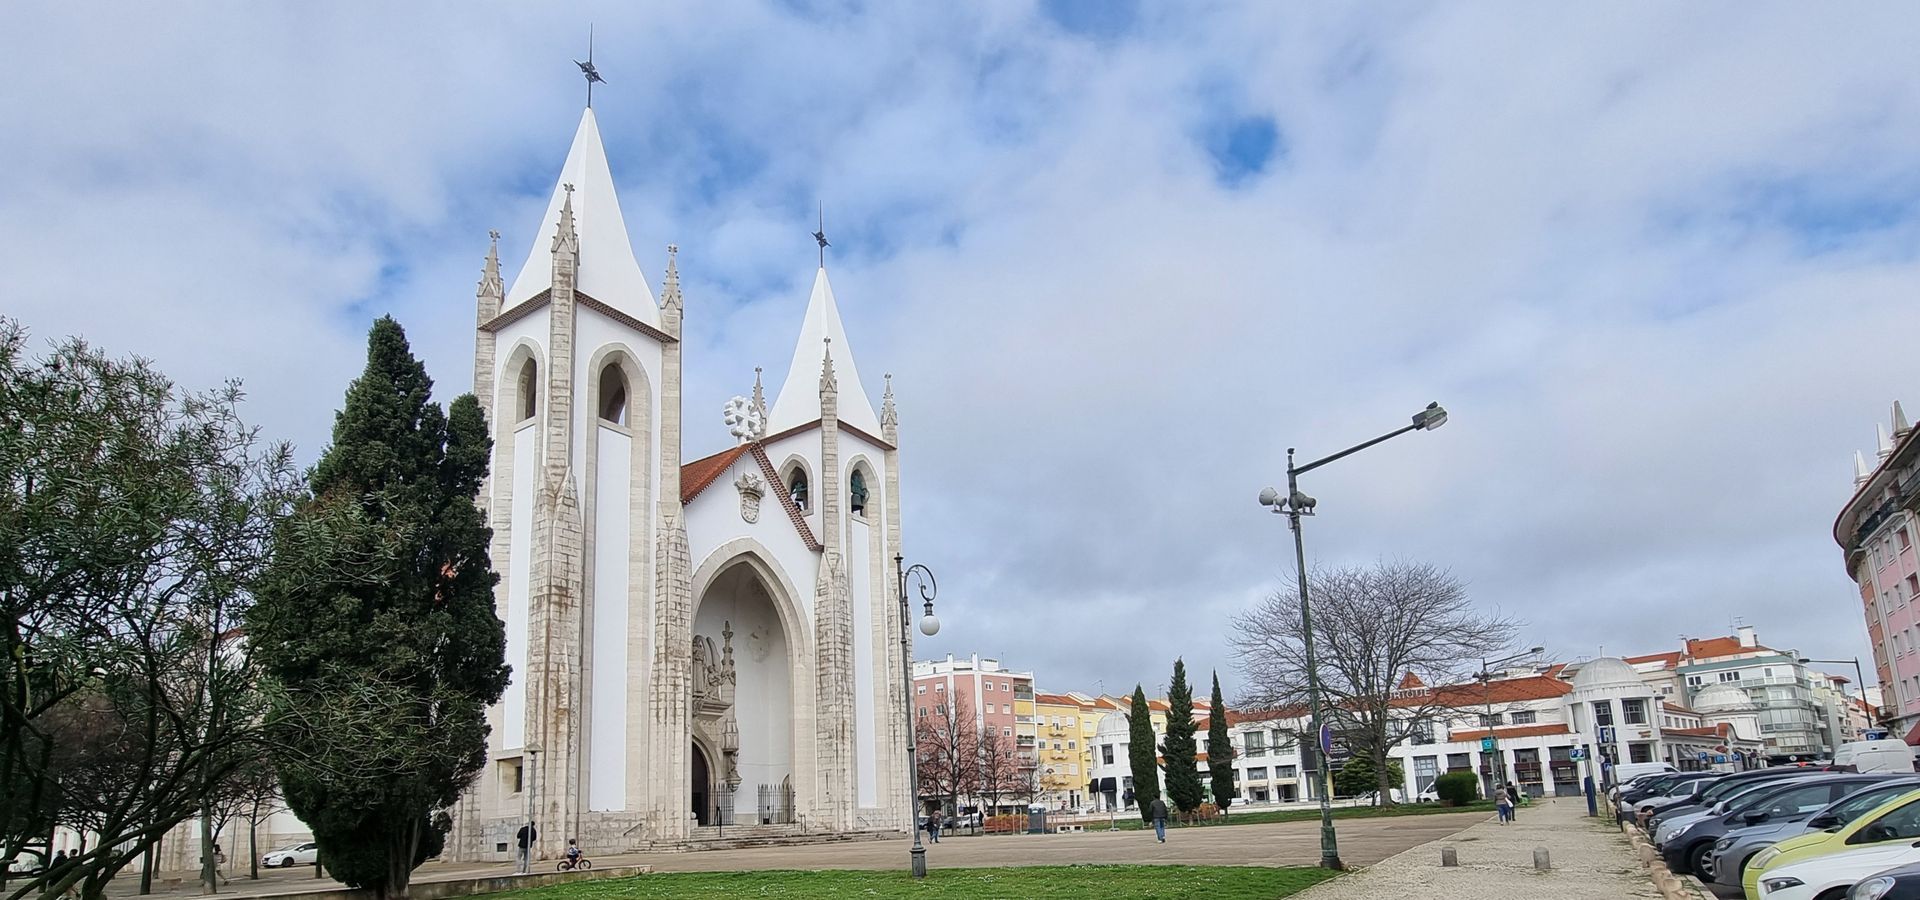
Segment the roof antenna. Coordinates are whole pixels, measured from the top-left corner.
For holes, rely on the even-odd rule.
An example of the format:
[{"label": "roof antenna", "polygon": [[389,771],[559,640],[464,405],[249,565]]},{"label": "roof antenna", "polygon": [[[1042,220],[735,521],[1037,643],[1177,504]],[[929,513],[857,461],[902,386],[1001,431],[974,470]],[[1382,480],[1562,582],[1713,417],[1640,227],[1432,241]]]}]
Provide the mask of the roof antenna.
[{"label": "roof antenna", "polygon": [[597,82],[606,83],[598,72],[593,61],[593,28],[590,22],[589,31],[589,59],[584,62],[574,60],[587,82],[587,107],[591,109],[592,85]]},{"label": "roof antenna", "polygon": [[819,221],[818,230],[812,234],[819,246],[820,267],[824,269],[824,251],[830,244],[824,233],[824,221],[823,204],[818,208]]}]

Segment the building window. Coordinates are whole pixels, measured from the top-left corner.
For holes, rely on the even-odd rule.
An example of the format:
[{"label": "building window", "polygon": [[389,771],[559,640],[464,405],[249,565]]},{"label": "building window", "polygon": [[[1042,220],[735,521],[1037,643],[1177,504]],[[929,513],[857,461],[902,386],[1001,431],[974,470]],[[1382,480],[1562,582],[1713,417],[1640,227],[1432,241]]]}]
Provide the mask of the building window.
[{"label": "building window", "polygon": [[856,515],[864,515],[865,509],[869,494],[863,470],[856,468],[849,477],[849,504],[851,512]]},{"label": "building window", "polygon": [[1593,704],[1595,725],[1600,726],[1612,726],[1614,722],[1611,701],[1595,701]]},{"label": "building window", "polygon": [[990,692],[994,690],[994,683],[989,680],[984,683],[985,690]]},{"label": "building window", "polygon": [[1011,714],[1012,712],[1010,704],[1002,704],[1003,714]]},{"label": "building window", "polygon": [[1009,726],[1003,726],[1003,737],[1013,737],[1012,728]]},{"label": "building window", "polygon": [[1297,768],[1293,765],[1279,765],[1274,768],[1275,778],[1284,779],[1292,779],[1297,777]]},{"label": "building window", "polygon": [[1002,690],[1010,691],[1011,687],[1010,682],[1002,682]]},{"label": "building window", "polygon": [[1528,710],[1512,712],[1511,719],[1512,724],[1519,725],[1534,724],[1537,719],[1537,715],[1536,711]]},{"label": "building window", "polygon": [[1114,764],[1114,746],[1111,744],[1102,745],[1102,758],[1103,764],[1110,765]]},{"label": "building window", "polygon": [[1247,779],[1251,781],[1258,780],[1262,781],[1267,780],[1268,775],[1268,771],[1266,767],[1256,767],[1247,769]]},{"label": "building window", "polygon": [[923,718],[928,715],[928,710],[925,706],[918,707],[918,712],[919,716]]},{"label": "building window", "polygon": [[916,694],[924,695],[926,691],[926,685],[922,684],[916,686]]},{"label": "building window", "polygon": [[795,506],[804,513],[808,510],[808,504],[809,496],[807,476],[804,470],[797,466],[791,471],[788,480],[789,496]]},{"label": "building window", "polygon": [[1645,743],[1631,743],[1629,747],[1630,762],[1637,763],[1645,763],[1653,761],[1652,745]]},{"label": "building window", "polygon": [[936,693],[944,693],[944,683],[936,683],[934,687]]},{"label": "building window", "polygon": [[1644,725],[1648,723],[1648,717],[1647,700],[1638,698],[1622,700],[1623,718],[1626,724]]},{"label": "building window", "polygon": [[537,371],[537,363],[529,358],[522,367],[518,383],[519,421],[531,420],[536,415],[538,407],[539,383]]},{"label": "building window", "polygon": [[516,759],[503,762],[504,779],[511,787],[510,792],[516,794],[521,793],[524,788],[524,769],[521,760]]},{"label": "building window", "polygon": [[624,426],[627,421],[627,387],[624,375],[617,364],[610,363],[602,369],[600,377],[599,398],[599,418]]},{"label": "building window", "polygon": [[1737,670],[1733,670],[1719,673],[1718,680],[1723,683],[1736,682],[1740,681],[1740,672]]},{"label": "building window", "polygon": [[1688,675],[1686,678],[1686,682],[1689,687],[1700,687],[1703,683],[1702,676],[1696,675]]},{"label": "building window", "polygon": [[1266,754],[1265,734],[1261,732],[1249,732],[1246,736],[1245,756],[1250,757],[1260,757]]},{"label": "building window", "polygon": [[1484,728],[1496,727],[1503,724],[1503,714],[1499,713],[1487,714],[1483,713],[1478,716],[1479,723],[1479,727]]},{"label": "building window", "polygon": [[1072,740],[1067,741],[1067,749],[1072,750],[1076,749],[1076,741]]}]

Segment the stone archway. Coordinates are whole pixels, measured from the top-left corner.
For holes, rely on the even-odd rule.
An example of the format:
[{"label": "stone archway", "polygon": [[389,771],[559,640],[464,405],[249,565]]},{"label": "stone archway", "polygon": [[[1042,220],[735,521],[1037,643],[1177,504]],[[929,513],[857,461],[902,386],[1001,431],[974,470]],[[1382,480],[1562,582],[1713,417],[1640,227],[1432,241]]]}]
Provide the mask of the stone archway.
[{"label": "stone archway", "polygon": [[[758,567],[741,558],[722,568],[702,590],[694,618],[689,730],[692,741],[701,750],[693,758],[694,764],[707,763],[709,794],[728,807],[727,819],[756,820],[763,790],[790,797],[796,761],[795,643],[771,589]],[[700,821],[712,818],[710,810]]]}]

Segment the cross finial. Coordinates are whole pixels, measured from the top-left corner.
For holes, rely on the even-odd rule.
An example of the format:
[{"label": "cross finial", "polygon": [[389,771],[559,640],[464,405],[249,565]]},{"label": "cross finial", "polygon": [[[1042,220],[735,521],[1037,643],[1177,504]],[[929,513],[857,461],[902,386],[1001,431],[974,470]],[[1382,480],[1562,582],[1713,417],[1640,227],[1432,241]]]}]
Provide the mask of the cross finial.
[{"label": "cross finial", "polygon": [[820,266],[824,269],[824,251],[830,244],[824,232],[824,215],[823,205],[818,208],[818,230],[812,234],[819,246]]},{"label": "cross finial", "polygon": [[497,244],[497,241],[501,238],[501,233],[496,230],[489,230],[488,235],[489,233],[490,240]]},{"label": "cross finial", "polygon": [[587,107],[591,108],[592,85],[597,82],[606,83],[598,72],[593,61],[593,47],[592,26],[590,22],[589,37],[589,56],[587,61],[574,60],[581,72],[587,83]]}]

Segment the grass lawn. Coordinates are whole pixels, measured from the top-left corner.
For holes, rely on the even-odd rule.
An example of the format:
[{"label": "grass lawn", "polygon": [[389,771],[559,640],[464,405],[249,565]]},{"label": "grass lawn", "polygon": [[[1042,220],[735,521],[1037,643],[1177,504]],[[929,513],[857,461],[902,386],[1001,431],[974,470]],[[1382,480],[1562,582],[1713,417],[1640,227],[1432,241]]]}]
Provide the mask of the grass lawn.
[{"label": "grass lawn", "polygon": [[1078,866],[936,869],[918,884],[904,871],[768,871],[713,873],[665,873],[615,879],[584,881],[492,895],[501,900],[698,900],[725,898],[923,897],[986,900],[993,898],[1189,898],[1201,900],[1264,900],[1289,896],[1336,874],[1318,869],[1220,866],[1086,865]]},{"label": "grass lawn", "polygon": [[[1384,807],[1359,806],[1353,807],[1335,807],[1332,811],[1334,819],[1365,818],[1472,812],[1493,813],[1494,805],[1490,802],[1478,802],[1462,806],[1450,807],[1434,803],[1397,805]],[[1318,821],[1320,814],[1317,808],[1242,812],[1230,812],[1226,817],[1200,827],[1308,821]],[[1137,813],[1129,811],[1115,820],[1121,830],[1135,830],[1151,827],[1142,822]]]}]

